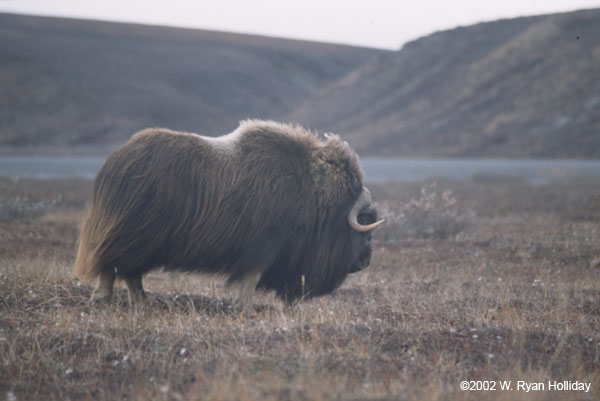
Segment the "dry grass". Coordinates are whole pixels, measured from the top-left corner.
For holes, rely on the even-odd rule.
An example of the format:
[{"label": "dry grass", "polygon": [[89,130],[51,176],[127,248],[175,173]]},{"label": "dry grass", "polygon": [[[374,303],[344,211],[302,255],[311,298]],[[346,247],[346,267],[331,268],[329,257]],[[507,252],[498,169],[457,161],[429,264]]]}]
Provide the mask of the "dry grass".
[{"label": "dry grass", "polygon": [[[288,308],[268,294],[256,297],[253,309],[238,314],[231,307],[232,294],[219,278],[192,275],[150,274],[145,281],[153,306],[139,310],[128,307],[124,288],[119,289],[115,302],[102,308],[86,305],[92,287],[71,277],[77,231],[89,189],[89,181],[18,182],[0,181],[1,197],[9,202],[17,196],[45,205],[0,221],[0,398],[23,400],[127,399],[138,400],[330,400],[483,400],[595,400],[600,394],[600,279],[594,263],[600,256],[600,182],[584,182],[535,188],[520,182],[426,183],[371,187],[389,222],[377,232],[373,264],[368,270],[352,276],[333,295]],[[592,382],[592,392],[460,391],[460,380],[513,380],[537,381],[560,380]]]}]

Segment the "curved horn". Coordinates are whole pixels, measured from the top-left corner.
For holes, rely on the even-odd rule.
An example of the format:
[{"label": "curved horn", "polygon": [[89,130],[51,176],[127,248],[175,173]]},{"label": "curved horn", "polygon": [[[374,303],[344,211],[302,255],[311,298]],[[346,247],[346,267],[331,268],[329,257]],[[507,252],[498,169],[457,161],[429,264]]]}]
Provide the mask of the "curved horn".
[{"label": "curved horn", "polygon": [[374,223],[366,225],[363,225],[358,222],[358,217],[360,210],[367,206],[371,205],[371,197],[370,192],[367,188],[363,186],[362,191],[359,197],[353,206],[348,215],[348,222],[351,227],[356,231],[361,232],[366,232],[372,230],[383,223],[386,219],[382,219]]}]

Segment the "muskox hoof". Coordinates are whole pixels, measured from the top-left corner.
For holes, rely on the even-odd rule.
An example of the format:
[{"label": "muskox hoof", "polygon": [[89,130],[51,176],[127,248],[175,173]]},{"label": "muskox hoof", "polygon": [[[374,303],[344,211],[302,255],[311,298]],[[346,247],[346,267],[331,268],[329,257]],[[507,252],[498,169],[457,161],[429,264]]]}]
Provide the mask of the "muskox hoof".
[{"label": "muskox hoof", "polygon": [[234,313],[244,313],[248,312],[252,310],[252,304],[247,298],[246,300],[237,298],[233,301],[231,307]]},{"label": "muskox hoof", "polygon": [[147,296],[145,292],[135,292],[129,291],[128,294],[128,298],[129,306],[132,307],[143,307],[149,305],[149,301]]},{"label": "muskox hoof", "polygon": [[91,305],[95,305],[109,303],[112,297],[112,291],[104,291],[101,289],[98,289],[94,290],[88,302]]}]

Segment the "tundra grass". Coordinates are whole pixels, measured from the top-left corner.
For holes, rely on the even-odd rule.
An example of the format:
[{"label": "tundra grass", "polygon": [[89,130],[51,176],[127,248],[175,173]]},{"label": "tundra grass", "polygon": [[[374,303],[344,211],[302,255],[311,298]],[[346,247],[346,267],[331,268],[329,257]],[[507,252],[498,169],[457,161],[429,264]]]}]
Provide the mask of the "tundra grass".
[{"label": "tundra grass", "polygon": [[[121,284],[111,305],[93,306],[86,304],[93,287],[71,276],[76,240],[90,187],[89,181],[40,181],[0,179],[0,399],[15,400],[333,400],[594,400],[600,397],[600,198],[598,181],[533,186],[519,181],[428,182],[370,186],[378,208],[388,221],[375,231],[373,261],[368,269],[350,276],[341,288],[327,296],[288,307],[269,294],[257,294],[251,307],[241,313],[231,306],[236,289],[226,287],[221,277],[155,272],[144,278],[151,302],[149,307],[129,307],[125,288]],[[590,383],[589,391],[548,389],[553,382]],[[463,380],[475,388],[487,386],[487,390],[460,390]],[[510,382],[510,390],[499,387]]]}]

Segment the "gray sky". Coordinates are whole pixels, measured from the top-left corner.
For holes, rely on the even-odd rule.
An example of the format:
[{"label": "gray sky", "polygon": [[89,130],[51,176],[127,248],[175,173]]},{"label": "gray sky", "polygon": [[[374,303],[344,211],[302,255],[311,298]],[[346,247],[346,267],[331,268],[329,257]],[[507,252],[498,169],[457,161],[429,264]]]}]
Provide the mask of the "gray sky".
[{"label": "gray sky", "polygon": [[75,0],[0,0],[0,12],[10,12],[43,15],[62,16],[198,28],[348,44],[391,49],[398,49],[406,42],[439,30],[499,19],[600,7],[600,1],[580,0],[457,0],[451,1],[429,0],[406,1],[378,0],[289,0],[263,0],[253,1],[231,0],[107,0],[97,1]]}]

